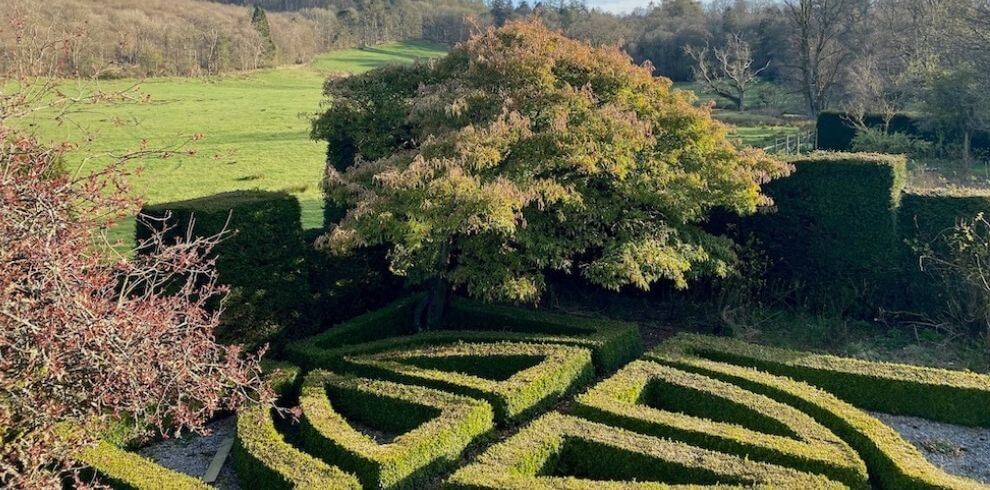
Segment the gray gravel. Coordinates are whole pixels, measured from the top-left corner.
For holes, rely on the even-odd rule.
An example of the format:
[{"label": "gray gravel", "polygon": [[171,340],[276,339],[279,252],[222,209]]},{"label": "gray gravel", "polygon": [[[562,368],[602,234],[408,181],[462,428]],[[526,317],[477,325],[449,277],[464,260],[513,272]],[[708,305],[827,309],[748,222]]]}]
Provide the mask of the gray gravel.
[{"label": "gray gravel", "polygon": [[990,484],[990,429],[966,427],[936,422],[920,418],[879,413],[872,414],[897,431],[904,438],[914,444],[929,461],[949,473],[978,480]]},{"label": "gray gravel", "polygon": [[[143,456],[151,459],[161,465],[200,479],[206,471],[224,439],[228,437],[234,437],[236,430],[235,417],[231,416],[213,422],[207,426],[210,431],[209,435],[203,436],[190,435],[179,439],[171,439],[152,444],[138,451]],[[229,456],[219,474],[215,486],[221,489],[230,490],[239,490],[238,480]]]}]

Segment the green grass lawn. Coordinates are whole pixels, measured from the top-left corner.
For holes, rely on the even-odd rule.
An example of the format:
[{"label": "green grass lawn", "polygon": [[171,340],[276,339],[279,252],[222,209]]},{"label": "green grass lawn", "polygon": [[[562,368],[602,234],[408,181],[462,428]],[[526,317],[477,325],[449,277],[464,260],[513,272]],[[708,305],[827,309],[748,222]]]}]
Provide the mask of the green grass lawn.
[{"label": "green grass lawn", "polygon": [[[175,201],[241,189],[285,190],[298,196],[302,205],[304,228],[322,225],[322,202],[319,189],[326,144],[309,140],[310,118],[320,109],[323,82],[329,72],[361,72],[387,64],[411,62],[419,58],[443,56],[447,47],[420,41],[384,44],[373,48],[344,50],[324,54],[310,64],[208,78],[160,78],[141,81],[65,82],[64,90],[80,93],[93,90],[120,91],[139,83],[138,92],[151,96],[148,102],[76,107],[68,122],[58,126],[47,113],[40,113],[30,121],[33,130],[43,141],[69,141],[81,145],[68,159],[69,168],[80,168],[85,172],[98,169],[110,162],[111,155],[139,149],[145,141],[148,148],[162,148],[188,141],[181,149],[195,151],[195,155],[137,160],[128,166],[143,170],[129,179],[133,191],[151,204]],[[132,243],[134,220],[112,229],[110,238]],[[197,141],[189,141],[196,133],[203,136]]]},{"label": "green grass lawn", "polygon": [[745,145],[761,148],[768,147],[777,143],[779,139],[788,136],[795,137],[803,132],[800,127],[779,125],[773,125],[769,126],[734,126],[730,133],[730,139]]}]

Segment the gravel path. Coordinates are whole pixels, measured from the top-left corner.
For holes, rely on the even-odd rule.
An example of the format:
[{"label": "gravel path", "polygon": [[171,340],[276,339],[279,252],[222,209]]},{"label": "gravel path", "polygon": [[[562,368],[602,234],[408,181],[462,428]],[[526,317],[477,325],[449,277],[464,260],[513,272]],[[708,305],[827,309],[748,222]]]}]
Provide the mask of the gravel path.
[{"label": "gravel path", "polygon": [[[143,456],[151,459],[163,466],[199,478],[203,476],[222,443],[228,437],[234,437],[236,430],[235,417],[230,416],[211,423],[207,426],[210,431],[209,435],[200,437],[192,435],[178,439],[167,440],[155,443],[138,451]],[[239,490],[238,480],[229,456],[219,474],[215,486],[225,490]]]},{"label": "gravel path", "polygon": [[876,413],[872,414],[895,430],[917,447],[930,462],[950,473],[975,479],[990,484],[990,429],[966,427],[935,422],[920,418]]}]

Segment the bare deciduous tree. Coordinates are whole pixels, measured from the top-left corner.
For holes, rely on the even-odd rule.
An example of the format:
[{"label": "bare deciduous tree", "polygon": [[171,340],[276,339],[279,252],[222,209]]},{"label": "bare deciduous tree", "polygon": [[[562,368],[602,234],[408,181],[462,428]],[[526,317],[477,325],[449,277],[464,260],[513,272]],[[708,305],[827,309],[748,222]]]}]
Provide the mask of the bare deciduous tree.
[{"label": "bare deciduous tree", "polygon": [[787,63],[791,69],[796,91],[804,98],[810,115],[815,116],[828,106],[833,93],[854,53],[853,48],[859,25],[869,5],[859,0],[787,0],[784,4],[784,10],[791,29],[792,50],[793,58]]},{"label": "bare deciduous tree", "polygon": [[759,74],[768,68],[770,64],[769,60],[761,67],[754,70],[753,65],[754,61],[749,44],[738,35],[733,33],[729,35],[723,48],[712,48],[706,43],[705,47],[686,46],[685,51],[695,62],[694,73],[695,79],[705,84],[706,91],[731,100],[736,106],[737,110],[745,111],[746,94],[754,82],[758,81]]}]

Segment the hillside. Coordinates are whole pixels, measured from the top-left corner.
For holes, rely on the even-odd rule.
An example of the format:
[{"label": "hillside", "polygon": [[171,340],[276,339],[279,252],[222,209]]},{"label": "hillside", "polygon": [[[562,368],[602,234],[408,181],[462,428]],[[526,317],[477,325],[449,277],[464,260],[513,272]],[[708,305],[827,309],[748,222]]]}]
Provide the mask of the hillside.
[{"label": "hillside", "polygon": [[[129,179],[134,192],[153,204],[210,195],[240,189],[284,190],[297,195],[302,202],[304,227],[320,226],[322,205],[319,189],[325,155],[325,144],[309,139],[309,117],[319,109],[322,83],[328,72],[360,72],[391,63],[409,62],[418,58],[442,56],[445,46],[421,42],[405,42],[381,45],[369,50],[341,50],[320,55],[309,65],[265,70],[210,79],[196,78],[159,78],[140,82],[139,91],[150,96],[150,102],[103,106],[72,115],[70,123],[59,126],[44,114],[37,116],[33,130],[42,140],[67,141],[83,144],[80,152],[74,152],[72,165],[84,164],[83,170],[94,170],[108,161],[107,155],[135,149],[144,141],[151,147],[163,147],[183,143],[182,151],[194,151],[194,155],[135,162],[132,169],[142,165],[143,171]],[[83,83],[66,85],[66,90],[124,90],[136,80],[118,80],[92,85]],[[132,223],[115,231],[114,236],[130,243],[133,227]],[[195,134],[203,135],[200,141],[188,141]]]},{"label": "hillside", "polygon": [[413,39],[423,39],[452,44],[470,33],[464,17],[483,10],[481,3],[468,0],[405,0],[397,2],[323,2],[319,8],[306,4],[310,8],[289,12],[253,12],[254,1],[233,5],[202,0],[50,0],[42,10],[31,0],[6,0],[0,16],[0,77],[45,75],[106,79],[159,76],[206,76],[285,65],[309,63],[317,54],[333,50]]}]

